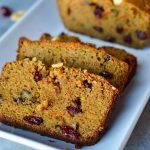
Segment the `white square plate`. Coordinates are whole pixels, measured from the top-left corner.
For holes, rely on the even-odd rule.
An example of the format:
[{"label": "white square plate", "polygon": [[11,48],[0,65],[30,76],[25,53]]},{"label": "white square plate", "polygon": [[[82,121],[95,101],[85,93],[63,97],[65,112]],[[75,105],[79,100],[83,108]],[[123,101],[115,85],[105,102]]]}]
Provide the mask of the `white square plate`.
[{"label": "white square plate", "polygon": [[[138,69],[136,74],[120,98],[116,109],[114,121],[112,122],[112,126],[99,142],[95,145],[87,147],[83,147],[83,149],[90,150],[121,150],[125,145],[135,125],[147,102],[150,95],[150,66],[149,68],[150,60],[150,47],[145,48],[144,50],[137,50],[118,45],[119,44],[112,44],[92,38],[78,34],[73,33],[68,31],[63,25],[60,19],[57,8],[56,1],[54,0],[38,0],[20,21],[15,24],[0,40],[0,70],[4,64],[9,61],[15,60],[16,56],[16,51],[19,37],[24,36],[33,39],[38,39],[43,32],[47,32],[53,35],[57,35],[62,32],[66,32],[74,35],[78,35],[83,41],[88,42],[94,43],[98,46],[108,45],[113,46],[120,48],[123,48],[137,56],[138,60]],[[32,147],[38,149],[46,150],[47,149],[62,149],[66,147],[70,149],[74,149],[73,145],[58,140],[50,139],[54,141],[50,141],[49,142],[50,138],[43,136],[30,132],[17,129],[1,124],[0,127],[0,137],[1,137],[24,144]]]}]

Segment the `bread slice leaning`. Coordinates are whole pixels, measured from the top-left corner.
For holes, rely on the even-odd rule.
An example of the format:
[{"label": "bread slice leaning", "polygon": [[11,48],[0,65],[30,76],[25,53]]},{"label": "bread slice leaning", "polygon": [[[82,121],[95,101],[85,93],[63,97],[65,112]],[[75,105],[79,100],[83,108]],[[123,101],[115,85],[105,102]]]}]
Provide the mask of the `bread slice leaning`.
[{"label": "bread slice leaning", "polygon": [[102,77],[97,75],[87,73],[85,70],[83,71],[77,69],[65,67],[62,63],[57,64],[53,64],[52,67],[48,67],[43,64],[39,61],[34,58],[31,62],[29,59],[8,63],[4,66],[2,72],[0,80],[0,121],[7,124],[24,129],[32,131],[58,139],[81,145],[88,145],[95,144],[100,138],[104,132],[110,119],[111,114],[113,106],[116,100],[118,94],[118,90],[114,87],[106,80]]}]

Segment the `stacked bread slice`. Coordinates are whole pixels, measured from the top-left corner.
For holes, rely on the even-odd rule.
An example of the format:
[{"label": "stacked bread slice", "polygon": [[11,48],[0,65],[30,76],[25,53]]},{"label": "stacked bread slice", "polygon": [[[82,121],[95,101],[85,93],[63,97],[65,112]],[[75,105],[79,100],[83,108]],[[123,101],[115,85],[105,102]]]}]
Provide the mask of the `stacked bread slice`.
[{"label": "stacked bread slice", "polygon": [[39,133],[45,135],[70,142],[79,145],[88,145],[95,144],[103,134],[110,123],[111,115],[113,111],[113,108],[118,96],[123,90],[131,77],[134,74],[136,66],[132,67],[133,58],[136,65],[136,58],[124,51],[114,49],[109,47],[97,48],[90,44],[85,44],[75,37],[66,35],[61,35],[61,42],[59,37],[52,38],[48,34],[40,40],[34,41],[24,38],[20,38],[17,59],[15,62],[7,63],[3,68],[0,80],[0,121],[7,124]]}]

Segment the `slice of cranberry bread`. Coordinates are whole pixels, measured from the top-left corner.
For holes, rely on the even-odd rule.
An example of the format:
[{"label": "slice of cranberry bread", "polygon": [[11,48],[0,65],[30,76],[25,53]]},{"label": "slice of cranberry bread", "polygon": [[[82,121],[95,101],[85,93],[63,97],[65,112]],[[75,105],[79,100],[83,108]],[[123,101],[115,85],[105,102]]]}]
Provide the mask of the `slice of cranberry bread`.
[{"label": "slice of cranberry bread", "polygon": [[98,74],[106,78],[110,83],[121,91],[125,86],[127,82],[129,74],[129,66],[126,62],[121,61],[114,57],[106,53],[103,49],[97,50],[95,47],[81,43],[77,42],[52,42],[48,40],[36,41],[31,41],[27,39],[23,38],[21,38],[19,42],[19,46],[17,60],[19,60],[23,59],[27,57],[31,58],[35,57],[43,62],[48,65],[55,63],[63,62],[66,66],[84,69],[87,69],[88,72]]},{"label": "slice of cranberry bread", "polygon": [[122,0],[122,3],[118,5],[111,0],[71,0],[73,1],[67,0],[57,0],[60,13],[60,15],[66,27],[71,30],[77,32],[85,34],[111,42],[116,42],[125,45],[138,48],[142,48],[149,43],[150,39],[150,4],[149,0]]},{"label": "slice of cranberry bread", "polygon": [[52,67],[47,67],[39,61],[38,62],[34,57],[31,62],[29,59],[8,63],[3,67],[3,68],[0,80],[0,121],[7,124],[17,127],[29,130],[45,135],[70,142],[75,144],[84,145],[88,145],[95,144],[100,138],[104,132],[107,126],[107,123],[110,118],[113,106],[116,100],[118,94],[118,90],[110,84],[107,80],[100,76],[92,74],[90,74],[85,70],[82,71],[77,69],[65,67],[62,63],[57,64],[53,64]]},{"label": "slice of cranberry bread", "polygon": [[[129,74],[128,83],[131,80],[135,73],[137,68],[137,60],[135,56],[129,53],[122,49],[115,48],[115,47],[104,46],[99,49],[103,48],[105,51],[106,52],[111,55],[125,62],[129,65]],[[40,40],[49,40],[54,41],[69,42],[81,42],[81,41],[78,37],[69,35],[64,33],[62,33],[59,35],[55,37],[53,37],[49,34],[47,33],[45,33],[41,35]]]}]

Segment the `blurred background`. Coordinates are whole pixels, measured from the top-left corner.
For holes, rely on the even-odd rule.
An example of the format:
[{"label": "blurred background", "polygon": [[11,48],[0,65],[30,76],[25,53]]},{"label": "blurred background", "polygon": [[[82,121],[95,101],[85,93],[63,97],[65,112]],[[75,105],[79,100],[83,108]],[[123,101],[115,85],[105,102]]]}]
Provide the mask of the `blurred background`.
[{"label": "blurred background", "polygon": [[0,0],[0,37],[16,22],[20,19],[21,19],[21,18],[32,5],[36,0]]}]

